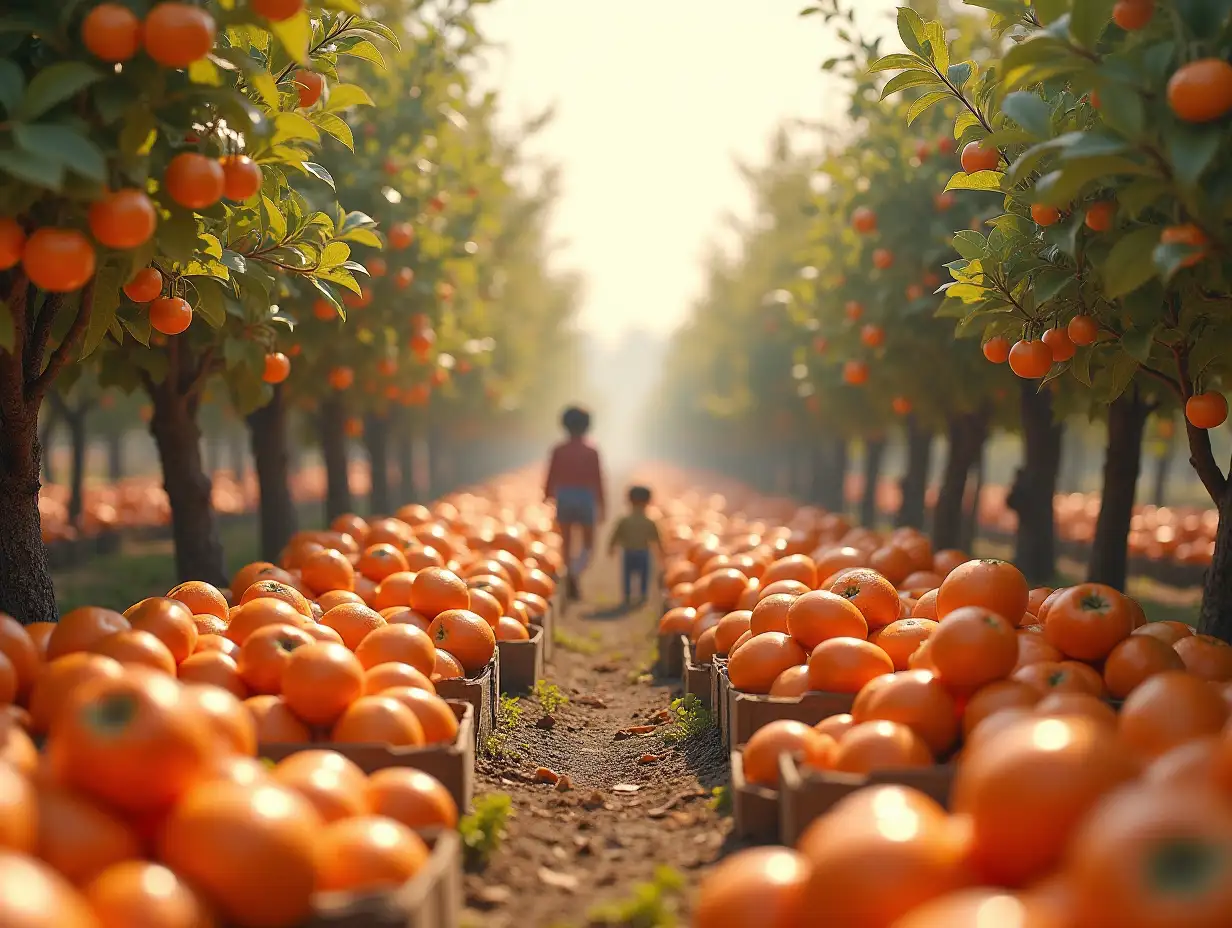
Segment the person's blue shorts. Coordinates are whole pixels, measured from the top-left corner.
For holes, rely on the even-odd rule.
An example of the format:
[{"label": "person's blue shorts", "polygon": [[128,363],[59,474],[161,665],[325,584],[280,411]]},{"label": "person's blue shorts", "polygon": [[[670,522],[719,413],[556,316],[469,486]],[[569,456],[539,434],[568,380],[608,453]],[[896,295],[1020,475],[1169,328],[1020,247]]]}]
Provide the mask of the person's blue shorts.
[{"label": "person's blue shorts", "polygon": [[574,524],[593,525],[596,520],[597,503],[594,492],[588,488],[574,487],[562,487],[556,491],[556,502],[557,520],[561,525]]}]

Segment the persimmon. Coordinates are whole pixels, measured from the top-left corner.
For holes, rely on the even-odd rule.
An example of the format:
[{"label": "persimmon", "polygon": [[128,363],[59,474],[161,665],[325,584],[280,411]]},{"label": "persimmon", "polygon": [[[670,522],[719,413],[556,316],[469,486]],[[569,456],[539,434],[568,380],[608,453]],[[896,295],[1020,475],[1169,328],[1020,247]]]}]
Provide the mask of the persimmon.
[{"label": "persimmon", "polygon": [[73,292],[81,289],[95,275],[96,255],[93,247],[82,233],[74,229],[46,227],[35,230],[25,241],[22,256],[22,265],[27,277],[36,286],[48,292]]},{"label": "persimmon", "polygon": [[1036,379],[1046,375],[1054,362],[1053,351],[1043,340],[1020,339],[1010,349],[1008,356],[1009,366],[1016,375],[1024,379]]},{"label": "persimmon", "polygon": [[1167,83],[1167,100],[1170,107],[1179,119],[1187,122],[1202,123],[1217,120],[1232,110],[1232,65],[1220,58],[1212,58],[1194,60],[1182,65],[1173,74]]},{"label": "persimmon", "polygon": [[1041,340],[1050,349],[1053,363],[1062,363],[1072,358],[1077,351],[1065,328],[1051,328],[1044,333]]},{"label": "persimmon", "polygon": [[1228,407],[1226,398],[1222,393],[1212,392],[1196,393],[1187,399],[1185,406],[1185,415],[1188,422],[1196,428],[1208,430],[1220,426],[1227,419]]},{"label": "persimmon", "polygon": [[1210,683],[1184,671],[1171,670],[1153,675],[1136,687],[1126,698],[1119,715],[1121,740],[1144,758],[1154,758],[1181,744],[1199,737],[1218,734],[1227,722],[1230,709],[1218,691]]},{"label": "persimmon", "polygon": [[105,246],[116,249],[132,249],[144,244],[154,233],[157,223],[157,215],[153,203],[144,191],[130,188],[109,192],[91,204],[88,214],[88,221],[93,237]]},{"label": "persimmon", "polygon": [[250,8],[258,14],[273,22],[280,22],[289,19],[302,11],[305,5],[305,0],[250,0]]},{"label": "persimmon", "polygon": [[1107,585],[1086,583],[1069,588],[1052,602],[1044,622],[1044,634],[1046,639],[1068,657],[1086,661],[1103,660],[1121,641],[1130,636],[1133,629],[1132,611],[1125,595]]},{"label": "persimmon", "polygon": [[1112,10],[1112,18],[1116,25],[1127,31],[1135,31],[1145,28],[1153,17],[1155,5],[1155,0],[1117,0]]},{"label": "persimmon", "polygon": [[847,320],[854,322],[859,320],[863,316],[864,308],[860,302],[855,300],[848,300],[844,306],[844,314]]},{"label": "persimmon", "polygon": [[185,68],[208,55],[214,44],[216,32],[215,22],[208,12],[192,4],[172,1],[157,3],[146,16],[142,25],[142,38],[146,52],[154,61],[168,68]]},{"label": "persimmon", "polygon": [[1113,648],[1105,660],[1103,670],[1104,682],[1112,698],[1123,699],[1147,679],[1155,674],[1170,670],[1185,670],[1184,663],[1172,646],[1156,638],[1148,635],[1131,634]]},{"label": "persimmon", "polygon": [[1104,232],[1111,228],[1116,217],[1117,206],[1113,201],[1096,201],[1090,205],[1085,212],[1084,223],[1091,231]]},{"label": "persimmon", "polygon": [[812,867],[803,855],[786,847],[757,847],[738,852],[723,859],[710,871],[700,885],[692,923],[695,928],[733,928],[745,925],[790,926],[809,924],[811,914],[804,894]]},{"label": "persimmon", "polygon": [[1085,315],[1077,315],[1068,323],[1067,334],[1075,346],[1087,346],[1095,343],[1099,335],[1099,324],[1093,317]]},{"label": "persimmon", "polygon": [[895,414],[901,416],[905,416],[911,413],[913,405],[907,397],[901,396],[895,396],[891,402],[891,407]]},{"label": "persimmon", "polygon": [[159,297],[162,291],[163,277],[160,271],[153,267],[146,267],[138,271],[123,287],[123,291],[130,300],[137,303],[147,303]]},{"label": "persimmon", "polygon": [[263,376],[264,383],[279,384],[286,380],[290,373],[291,363],[287,355],[281,352],[272,352],[267,354],[264,361]]},{"label": "persimmon", "polygon": [[456,827],[459,814],[456,801],[439,781],[427,773],[407,767],[391,767],[376,771],[368,778],[363,790],[362,798],[372,814],[388,817],[412,829]]},{"label": "persimmon", "polygon": [[989,171],[996,170],[1000,162],[1000,151],[994,146],[989,146],[980,141],[971,141],[964,147],[960,157],[961,166],[964,172],[970,174],[982,171]]},{"label": "persimmon", "polygon": [[769,723],[753,733],[743,751],[744,776],[748,783],[775,788],[779,785],[779,756],[784,753],[794,754],[803,766],[818,769],[827,769],[831,767],[836,745],[833,739],[798,721],[781,719]]},{"label": "persimmon", "polygon": [[[179,205],[192,210],[209,208],[223,198],[226,185],[224,169],[219,162],[204,155],[193,152],[183,152],[170,159],[163,177],[163,186],[170,198]],[[162,4],[166,6],[179,4]]]},{"label": "persimmon", "polygon": [[1036,224],[1042,227],[1047,227],[1053,225],[1059,221],[1061,216],[1060,210],[1055,207],[1042,204],[1032,204],[1030,211],[1032,219]]},{"label": "persimmon", "polygon": [[255,195],[260,189],[262,181],[261,167],[244,154],[233,154],[220,159],[224,182],[224,197],[233,201],[244,201]]},{"label": "persimmon", "polygon": [[1005,363],[1009,358],[1011,347],[1010,342],[1004,336],[994,336],[984,341],[982,351],[987,360],[995,364]]},{"label": "persimmon", "polygon": [[301,68],[295,71],[293,78],[298,95],[299,108],[308,108],[314,105],[321,97],[325,86],[325,78],[317,72]]},{"label": "persimmon", "polygon": [[876,771],[931,766],[934,760],[928,748],[915,732],[907,726],[891,721],[880,720],[855,724],[841,738],[833,755],[833,768],[840,772],[864,774]]},{"label": "persimmon", "polygon": [[378,816],[361,816],[355,818],[341,819],[325,827],[318,837],[319,853],[316,889],[325,892],[370,893],[393,890],[408,882],[428,862],[429,850],[417,833],[399,822]]},{"label": "persimmon", "polygon": [[127,61],[135,55],[141,46],[141,21],[131,10],[121,4],[108,2],[100,4],[89,11],[82,21],[81,35],[84,46],[99,60],[111,63]]},{"label": "persimmon", "polygon": [[156,331],[169,336],[181,334],[192,324],[193,312],[191,305],[183,298],[171,296],[155,299],[149,303],[148,314],[152,328]]},{"label": "persimmon", "polygon": [[998,559],[978,559],[965,562],[948,573],[938,590],[937,611],[939,619],[943,621],[948,614],[963,606],[980,606],[1000,616],[1015,627],[1025,613],[1029,600],[1029,587],[1020,570],[1012,564]]}]

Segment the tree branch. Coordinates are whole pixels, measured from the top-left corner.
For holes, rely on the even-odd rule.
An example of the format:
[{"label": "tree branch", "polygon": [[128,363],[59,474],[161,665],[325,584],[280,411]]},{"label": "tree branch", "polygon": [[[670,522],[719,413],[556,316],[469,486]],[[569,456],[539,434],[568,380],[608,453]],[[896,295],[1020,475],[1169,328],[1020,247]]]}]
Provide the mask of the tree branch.
[{"label": "tree branch", "polygon": [[[1218,507],[1227,488],[1227,479],[1214,458],[1209,431],[1195,427],[1185,416],[1185,423],[1190,455],[1190,463],[1214,504]],[[1193,394],[1193,387],[1188,368],[1188,351],[1186,346],[1178,346],[1173,349],[1178,369],[1182,398],[1187,401]]]},{"label": "tree branch", "polygon": [[23,359],[27,379],[35,379],[39,375],[55,318],[62,309],[65,301],[63,294],[47,294],[42,307],[36,318],[28,312],[30,337]]},{"label": "tree branch", "polygon": [[[25,391],[26,401],[38,401],[42,398],[62,368],[68,363],[70,355],[86,332],[93,312],[95,285],[95,280],[91,279],[82,292],[76,315],[67,333],[53,352],[46,366],[33,382],[28,385]],[[45,307],[43,313],[47,313],[50,307]],[[41,363],[41,357],[37,360]]]}]

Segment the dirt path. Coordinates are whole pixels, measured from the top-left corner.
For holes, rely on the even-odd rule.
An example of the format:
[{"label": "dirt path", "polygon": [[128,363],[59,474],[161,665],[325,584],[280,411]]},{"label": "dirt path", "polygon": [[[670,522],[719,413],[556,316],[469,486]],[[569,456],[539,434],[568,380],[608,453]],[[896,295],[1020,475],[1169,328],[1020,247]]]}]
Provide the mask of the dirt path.
[{"label": "dirt path", "polygon": [[[716,810],[714,788],[727,785],[729,773],[717,728],[677,740],[670,737],[684,728],[663,723],[672,700],[681,695],[680,683],[652,679],[657,603],[627,614],[617,608],[619,576],[615,562],[598,559],[585,578],[586,601],[571,608],[558,624],[556,651],[545,675],[568,700],[544,720],[546,699],[527,696],[519,700],[520,718],[498,734],[499,750],[478,760],[476,796],[498,792],[511,796],[514,813],[506,826],[506,836],[483,871],[467,874],[467,924],[487,928],[577,928],[594,925],[668,926],[667,913],[685,914],[687,895],[703,868],[725,852],[731,825],[729,814]],[[568,778],[568,790],[534,781],[540,766]],[[627,734],[627,729],[653,725],[651,733]]]}]

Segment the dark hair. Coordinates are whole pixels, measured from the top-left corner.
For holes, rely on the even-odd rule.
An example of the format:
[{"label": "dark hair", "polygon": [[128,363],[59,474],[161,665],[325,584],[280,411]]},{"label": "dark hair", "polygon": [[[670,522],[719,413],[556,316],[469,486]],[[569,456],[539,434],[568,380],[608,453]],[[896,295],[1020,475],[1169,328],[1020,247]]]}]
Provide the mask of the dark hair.
[{"label": "dark hair", "polygon": [[652,493],[649,487],[640,485],[636,485],[629,488],[627,496],[629,503],[636,505],[644,505],[649,503],[652,497]]},{"label": "dark hair", "polygon": [[579,407],[571,406],[564,411],[561,418],[561,423],[565,430],[573,437],[579,437],[586,434],[589,430],[591,425],[591,417],[589,412]]}]

